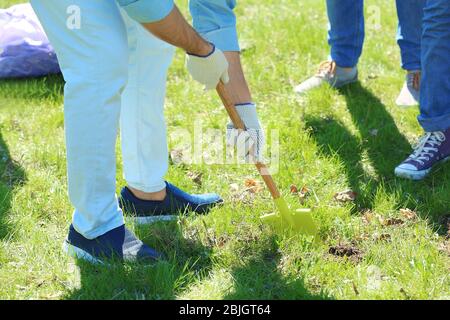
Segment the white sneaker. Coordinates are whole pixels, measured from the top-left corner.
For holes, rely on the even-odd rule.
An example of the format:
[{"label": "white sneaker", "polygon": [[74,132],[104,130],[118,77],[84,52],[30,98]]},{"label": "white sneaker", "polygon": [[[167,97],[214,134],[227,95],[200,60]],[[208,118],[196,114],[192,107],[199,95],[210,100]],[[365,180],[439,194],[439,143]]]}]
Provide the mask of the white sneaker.
[{"label": "white sneaker", "polygon": [[409,71],[406,76],[406,80],[400,93],[395,103],[399,106],[407,107],[408,106],[415,106],[419,104],[420,98],[420,89],[421,73],[420,69],[415,71]]},{"label": "white sneaker", "polygon": [[323,61],[319,66],[318,71],[315,75],[296,86],[294,89],[295,93],[303,94],[312,89],[319,87],[325,83],[328,83],[331,87],[338,88],[350,83],[356,82],[358,78],[358,74],[357,67],[354,67],[350,70],[346,70],[346,68],[339,67],[334,61]]}]

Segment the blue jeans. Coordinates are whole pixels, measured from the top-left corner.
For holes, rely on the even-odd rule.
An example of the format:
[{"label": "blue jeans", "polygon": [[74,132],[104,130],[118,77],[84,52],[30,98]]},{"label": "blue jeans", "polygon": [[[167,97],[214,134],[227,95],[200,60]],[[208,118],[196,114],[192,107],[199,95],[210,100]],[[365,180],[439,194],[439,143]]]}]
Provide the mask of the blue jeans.
[{"label": "blue jeans", "polygon": [[[328,41],[331,47],[331,58],[341,67],[352,67],[356,66],[361,55],[364,41],[365,33],[364,13],[363,0],[327,0],[327,11],[330,24],[328,35]],[[399,23],[397,39],[401,50],[402,62],[402,67],[407,70],[416,70],[421,69],[420,56],[420,51],[421,21],[423,10],[426,0],[397,0],[397,8]]]},{"label": "blue jeans", "polygon": [[398,20],[399,20],[397,36],[397,42],[400,48],[402,68],[406,70],[421,70],[421,43],[422,27],[423,11],[426,1],[427,0],[396,0]]},{"label": "blue jeans", "polygon": [[450,0],[427,0],[424,12],[421,56],[423,64],[422,71],[420,113],[418,119],[425,131],[443,131],[450,128]]}]

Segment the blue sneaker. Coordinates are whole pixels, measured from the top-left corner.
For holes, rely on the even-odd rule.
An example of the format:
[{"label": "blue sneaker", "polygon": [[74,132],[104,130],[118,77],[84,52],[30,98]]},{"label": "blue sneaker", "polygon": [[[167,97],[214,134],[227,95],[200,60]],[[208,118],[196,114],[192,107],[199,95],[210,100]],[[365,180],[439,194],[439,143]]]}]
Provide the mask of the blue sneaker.
[{"label": "blue sneaker", "polygon": [[112,230],[94,239],[90,240],[86,238],[76,231],[72,225],[70,225],[68,236],[64,243],[63,249],[70,255],[76,258],[85,260],[94,263],[103,263],[105,259],[118,259],[122,261],[152,262],[164,258],[161,254],[147,246],[141,241],[130,231],[123,225]]},{"label": "blue sneaker", "polygon": [[213,207],[224,202],[217,194],[207,194],[191,195],[181,190],[170,183],[166,182],[166,190],[167,194],[164,200],[160,201],[154,201],[142,200],[138,198],[126,187],[123,188],[119,199],[119,203],[124,212],[135,216],[136,222],[138,224],[144,224],[159,221],[166,221],[175,219],[179,213],[184,213],[191,211],[200,214],[205,214]]},{"label": "blue sneaker", "polygon": [[450,128],[445,131],[427,132],[420,140],[418,144],[414,147],[414,151],[408,158],[395,168],[395,172],[396,176],[413,180],[422,180],[429,174],[434,166],[440,163],[445,162],[450,160]]}]

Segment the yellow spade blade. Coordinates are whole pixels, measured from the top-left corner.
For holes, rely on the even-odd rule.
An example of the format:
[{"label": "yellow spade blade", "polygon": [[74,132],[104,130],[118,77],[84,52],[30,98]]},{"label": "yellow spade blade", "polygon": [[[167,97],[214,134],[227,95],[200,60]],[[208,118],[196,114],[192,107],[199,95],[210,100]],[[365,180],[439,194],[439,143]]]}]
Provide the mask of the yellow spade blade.
[{"label": "yellow spade blade", "polygon": [[284,199],[281,197],[273,200],[278,209],[278,213],[269,214],[267,215],[261,216],[262,221],[266,222],[274,226],[277,231],[283,231],[290,230],[294,232],[305,234],[316,238],[317,234],[317,229],[311,215],[311,209],[299,209],[293,212],[291,212],[287,204]]}]

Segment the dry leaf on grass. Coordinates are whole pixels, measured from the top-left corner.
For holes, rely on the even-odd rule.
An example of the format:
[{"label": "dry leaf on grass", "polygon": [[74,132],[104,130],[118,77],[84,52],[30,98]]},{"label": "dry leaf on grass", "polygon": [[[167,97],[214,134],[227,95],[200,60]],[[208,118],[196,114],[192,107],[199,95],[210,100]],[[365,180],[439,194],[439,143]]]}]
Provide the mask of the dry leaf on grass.
[{"label": "dry leaf on grass", "polygon": [[366,241],[370,239],[370,238],[369,234],[365,233],[363,233],[355,237],[354,241],[357,243],[357,242]]},{"label": "dry leaf on grass", "polygon": [[244,181],[244,185],[247,187],[251,187],[256,186],[258,185],[258,181],[254,179],[249,178]]},{"label": "dry leaf on grass", "polygon": [[187,174],[188,177],[196,184],[200,186],[202,185],[202,181],[203,173],[199,172],[197,172],[189,171]]},{"label": "dry leaf on grass", "polygon": [[309,189],[305,186],[304,185],[298,194],[299,197],[301,201],[305,200],[309,194],[310,193]]},{"label": "dry leaf on grass", "polygon": [[339,192],[335,194],[333,198],[337,201],[343,203],[355,201],[356,197],[357,197],[357,193],[351,190],[347,190],[345,191]]},{"label": "dry leaf on grass", "polygon": [[375,214],[369,209],[367,209],[363,211],[363,214],[362,219],[364,223],[369,224],[372,222],[375,216]]},{"label": "dry leaf on grass", "polygon": [[387,233],[377,234],[377,233],[373,235],[373,240],[377,242],[380,241],[385,241],[387,242],[391,240],[391,235]]},{"label": "dry leaf on grass", "polygon": [[181,164],[183,161],[183,150],[181,149],[175,149],[170,152],[170,156],[172,161],[175,165]]},{"label": "dry leaf on grass", "polygon": [[245,182],[245,186],[248,188],[244,191],[248,191],[252,193],[257,193],[261,192],[264,188],[261,181],[260,181],[253,179],[246,179]]},{"label": "dry leaf on grass", "polygon": [[401,215],[408,220],[415,220],[417,218],[417,214],[416,212],[411,210],[407,208],[405,209],[401,209],[399,210]]},{"label": "dry leaf on grass", "polygon": [[379,221],[381,225],[386,226],[400,225],[404,223],[405,222],[401,219],[397,218],[385,218],[381,216],[378,216]]},{"label": "dry leaf on grass", "polygon": [[232,202],[240,202],[246,204],[252,204],[255,198],[256,194],[264,190],[264,186],[262,182],[254,179],[248,179],[244,180],[244,188],[238,184],[234,183],[230,184],[230,190],[232,191],[231,198]]},{"label": "dry leaf on grass", "polygon": [[296,195],[298,196],[301,203],[303,203],[308,196],[310,192],[308,188],[305,186],[304,186],[299,190],[297,186],[293,184],[290,186],[290,190],[291,194]]},{"label": "dry leaf on grass", "polygon": [[298,189],[296,185],[292,184],[290,187],[290,190],[291,194],[296,194],[298,193]]}]

